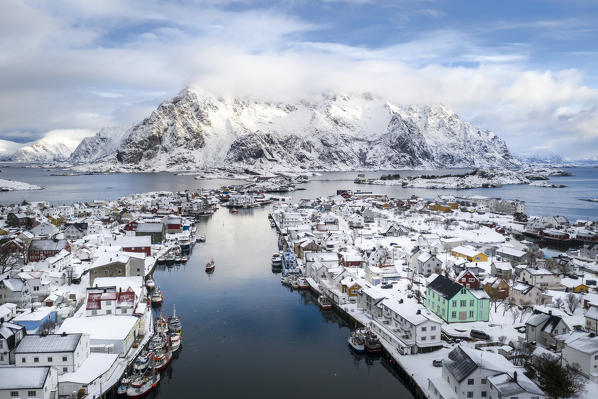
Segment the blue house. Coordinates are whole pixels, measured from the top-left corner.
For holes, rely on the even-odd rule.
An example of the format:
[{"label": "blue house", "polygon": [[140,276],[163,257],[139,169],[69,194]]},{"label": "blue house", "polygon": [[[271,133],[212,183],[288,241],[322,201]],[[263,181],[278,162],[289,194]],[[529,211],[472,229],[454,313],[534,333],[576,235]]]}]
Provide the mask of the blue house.
[{"label": "blue house", "polygon": [[22,326],[27,330],[27,334],[39,334],[44,327],[45,326],[51,324],[56,324],[57,320],[57,313],[55,307],[41,307],[30,312],[21,314],[15,317],[11,322]]}]

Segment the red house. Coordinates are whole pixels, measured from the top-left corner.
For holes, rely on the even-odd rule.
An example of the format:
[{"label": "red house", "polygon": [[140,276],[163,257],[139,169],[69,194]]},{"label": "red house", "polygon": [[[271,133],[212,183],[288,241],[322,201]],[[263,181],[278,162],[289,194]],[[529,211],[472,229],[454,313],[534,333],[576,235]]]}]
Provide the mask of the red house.
[{"label": "red house", "polygon": [[468,270],[463,270],[459,275],[456,280],[458,283],[465,287],[469,289],[476,289],[474,290],[480,289],[480,280],[473,273]]},{"label": "red house", "polygon": [[137,230],[138,222],[136,221],[132,221],[128,223],[127,223],[124,228],[125,231],[135,231]]}]

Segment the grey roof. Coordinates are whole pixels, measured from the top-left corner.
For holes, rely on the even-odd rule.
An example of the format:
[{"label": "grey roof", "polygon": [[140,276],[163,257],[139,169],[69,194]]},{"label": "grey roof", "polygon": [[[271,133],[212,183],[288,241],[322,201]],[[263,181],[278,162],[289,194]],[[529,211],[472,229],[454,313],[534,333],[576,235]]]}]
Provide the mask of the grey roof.
[{"label": "grey roof", "polygon": [[56,240],[33,240],[30,246],[30,250],[58,251],[65,248],[68,242],[64,239]]},{"label": "grey roof", "polygon": [[5,322],[1,324],[0,325],[0,337],[7,339],[15,334],[17,331],[26,329],[24,328],[26,327],[16,324],[14,324],[9,322]]},{"label": "grey roof", "polygon": [[0,390],[25,389],[42,389],[47,378],[50,368],[48,367],[2,367],[0,370]]},{"label": "grey roof", "polygon": [[75,350],[81,338],[82,334],[80,333],[75,333],[73,334],[52,334],[44,336],[36,335],[28,335],[23,338],[16,350],[16,354],[29,353],[46,353],[71,352]]},{"label": "grey roof", "polygon": [[460,382],[464,380],[468,376],[478,367],[476,363],[466,354],[460,346],[458,346],[447,355],[451,362],[446,362],[446,366],[455,379]]},{"label": "grey roof", "polygon": [[432,281],[427,287],[437,292],[446,299],[450,299],[456,295],[460,290],[465,288],[463,286],[457,283],[442,275],[440,275]]},{"label": "grey roof", "polygon": [[161,223],[139,223],[135,232],[161,233],[163,230],[164,225]]}]

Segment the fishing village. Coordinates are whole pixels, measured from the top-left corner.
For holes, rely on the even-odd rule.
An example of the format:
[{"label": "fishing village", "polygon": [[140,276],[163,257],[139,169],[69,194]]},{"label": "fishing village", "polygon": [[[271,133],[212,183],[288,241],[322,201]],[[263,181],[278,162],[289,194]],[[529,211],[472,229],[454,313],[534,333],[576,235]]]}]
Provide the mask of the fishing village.
[{"label": "fishing village", "polygon": [[[304,176],[269,179],[213,189],[135,194],[112,200],[57,206],[44,202],[30,202],[0,207],[2,268],[0,276],[0,379],[13,382],[13,397],[60,397],[64,398],[143,397],[157,390],[184,347],[184,322],[153,272],[184,267],[207,239],[199,224],[223,207],[234,218],[265,206],[280,252],[263,255],[263,261],[290,291],[313,291],[321,312],[332,312],[349,321],[353,327],[344,344],[358,357],[381,359],[394,369],[417,398],[521,397],[546,398],[539,386],[524,374],[524,360],[534,356],[557,355],[578,369],[591,393],[598,383],[598,293],[598,221],[587,220],[570,221],[563,217],[528,217],[523,201],[481,197],[395,198],[367,191],[339,190],[331,196],[293,201],[283,195],[296,190],[307,180]],[[206,253],[201,273],[218,273],[218,253]]]}]

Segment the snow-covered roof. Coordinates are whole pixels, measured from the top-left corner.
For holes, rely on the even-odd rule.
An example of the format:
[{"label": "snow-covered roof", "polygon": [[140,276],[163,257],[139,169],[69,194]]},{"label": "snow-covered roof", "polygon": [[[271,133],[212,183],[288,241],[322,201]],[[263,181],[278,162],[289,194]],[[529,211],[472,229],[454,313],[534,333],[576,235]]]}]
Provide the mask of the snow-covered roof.
[{"label": "snow-covered roof", "polygon": [[92,340],[124,340],[135,326],[139,318],[133,316],[117,315],[100,315],[102,316],[84,317],[70,317],[65,320],[58,331],[58,333],[66,332],[67,333],[80,333],[89,334]]},{"label": "snow-covered roof", "polygon": [[577,339],[571,342],[567,342],[567,346],[583,353],[594,355],[596,353],[598,353],[598,336],[585,336]]},{"label": "snow-covered roof", "polygon": [[46,353],[69,352],[73,352],[77,346],[81,338],[82,334],[77,333],[73,334],[52,334],[41,336],[43,335],[25,335],[16,350],[16,354],[33,353]]},{"label": "snow-covered roof", "polygon": [[43,388],[50,369],[49,367],[2,367],[0,370],[0,390],[37,389]]},{"label": "snow-covered roof", "polygon": [[66,373],[59,377],[59,382],[62,383],[68,382],[82,384],[89,384],[109,370],[118,359],[119,355],[118,354],[96,353],[92,352],[84,361],[75,372]]}]

